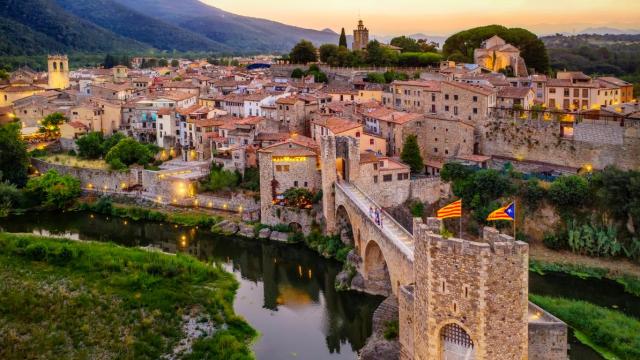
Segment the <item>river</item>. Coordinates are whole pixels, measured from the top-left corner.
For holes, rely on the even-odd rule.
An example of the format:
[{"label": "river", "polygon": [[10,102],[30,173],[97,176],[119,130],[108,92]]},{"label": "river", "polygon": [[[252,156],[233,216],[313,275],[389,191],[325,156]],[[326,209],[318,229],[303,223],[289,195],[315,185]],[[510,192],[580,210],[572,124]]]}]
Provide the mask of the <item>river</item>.
[{"label": "river", "polygon": [[[205,229],[152,222],[128,220],[81,212],[62,213],[37,213],[0,219],[0,230],[11,232],[31,233],[49,236],[59,236],[79,240],[108,241],[127,246],[153,246],[168,252],[185,252],[202,259],[219,261],[238,278],[240,285],[233,308],[262,334],[253,347],[258,359],[272,360],[293,359],[355,359],[357,351],[362,348],[371,332],[371,319],[373,312],[383,298],[352,292],[337,292],[334,288],[334,279],[341,269],[341,263],[325,259],[303,246],[214,235]],[[625,293],[620,285],[608,280],[585,280],[561,274],[538,275],[530,273],[530,291],[537,294],[559,296],[590,301],[598,305],[615,308],[640,319],[640,302],[633,296]],[[597,354],[571,337],[571,359],[591,360],[601,359]]]}]

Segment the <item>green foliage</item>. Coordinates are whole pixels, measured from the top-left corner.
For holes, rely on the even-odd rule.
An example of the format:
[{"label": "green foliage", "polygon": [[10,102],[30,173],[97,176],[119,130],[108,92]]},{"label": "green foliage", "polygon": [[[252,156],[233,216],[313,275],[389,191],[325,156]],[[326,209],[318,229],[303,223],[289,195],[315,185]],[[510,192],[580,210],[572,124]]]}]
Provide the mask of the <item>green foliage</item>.
[{"label": "green foliage", "polygon": [[445,42],[443,46],[443,54],[450,60],[472,63],[474,49],[480,48],[483,42],[493,36],[497,35],[509,43],[520,49],[521,55],[524,59],[528,67],[532,68],[541,73],[547,73],[549,70],[549,58],[544,43],[534,34],[524,29],[518,28],[508,28],[498,25],[488,25],[490,26],[477,27],[459,32],[449,37]]},{"label": "green foliage", "polygon": [[420,201],[414,201],[411,205],[410,207],[410,211],[413,217],[419,217],[421,218],[424,214],[425,208],[424,204]]},{"label": "green foliage", "polygon": [[104,156],[116,145],[123,139],[127,138],[124,134],[120,133],[116,133],[104,139],[104,141],[101,146],[102,148],[102,155]]},{"label": "green foliage", "polygon": [[313,198],[313,194],[308,189],[304,188],[288,188],[284,193],[284,198],[286,202],[287,206],[296,207],[302,208],[311,203]]},{"label": "green foliage", "polygon": [[289,58],[292,64],[305,64],[315,62],[317,61],[316,49],[313,44],[309,41],[305,40],[301,40],[298,44],[296,44],[289,54]]},{"label": "green foliage", "polygon": [[530,295],[530,300],[556,316],[567,323],[572,327],[584,334],[593,343],[609,351],[621,359],[635,359],[640,358],[640,320],[627,316],[620,312],[594,305],[588,302],[534,295]]},{"label": "green foliage", "polygon": [[437,65],[442,60],[442,56],[440,54],[431,52],[404,52],[398,56],[398,66],[415,67],[424,67]]},{"label": "green foliage", "polygon": [[378,66],[392,66],[398,63],[398,54],[394,51],[390,49],[383,47],[377,40],[373,40],[368,43],[366,49],[366,60],[367,64]]},{"label": "green foliage", "polygon": [[442,180],[448,182],[453,182],[465,180],[473,174],[474,170],[467,166],[461,164],[457,162],[447,162],[443,167],[440,174]]},{"label": "green foliage", "polygon": [[246,168],[240,184],[241,188],[252,191],[260,191],[260,178],[259,169],[256,167],[249,167],[251,168]]},{"label": "green foliage", "polygon": [[590,182],[590,196],[596,195],[595,198],[598,208],[615,219],[620,222],[626,222],[630,217],[635,224],[640,224],[640,171],[624,171],[611,167],[607,167],[603,171],[595,173]]},{"label": "green foliage", "polygon": [[563,209],[578,209],[587,204],[590,196],[589,191],[589,184],[585,178],[575,175],[571,175],[567,176],[562,176],[553,181],[549,189],[549,199],[556,207]]},{"label": "green foliage", "polygon": [[406,137],[404,143],[403,148],[401,154],[401,160],[405,163],[410,166],[411,172],[416,173],[421,173],[424,168],[423,158],[422,158],[416,135],[411,134]]},{"label": "green foliage", "polygon": [[62,113],[56,112],[46,116],[40,123],[40,132],[45,134],[46,136],[50,137],[54,134],[59,132],[59,126],[69,120]]},{"label": "green foliage", "polygon": [[404,81],[409,79],[408,75],[406,73],[402,72],[398,72],[391,70],[389,70],[383,74],[385,79],[386,84],[387,83],[391,83],[396,80],[400,80]]},{"label": "green foliage", "polygon": [[179,60],[177,59],[173,59],[171,62],[171,67],[179,67]]},{"label": "green foliage", "polygon": [[366,81],[372,83],[385,84],[386,82],[386,80],[384,74],[380,73],[368,73],[366,79]]},{"label": "green foliage", "polygon": [[390,42],[390,45],[400,47],[403,53],[410,52],[421,52],[421,48],[415,39],[404,36],[394,37]]},{"label": "green foliage", "polygon": [[346,33],[344,28],[342,28],[341,33],[339,39],[339,47],[348,48]]},{"label": "green foliage", "polygon": [[320,231],[312,230],[310,234],[304,240],[308,247],[316,251],[327,258],[335,258],[340,261],[344,262],[348,254],[353,248],[344,244],[341,240],[339,236],[324,236]]},{"label": "green foliage", "polygon": [[51,207],[59,209],[63,209],[81,194],[81,185],[79,180],[69,175],[60,175],[56,170],[50,170],[38,177],[30,178],[26,186],[26,192],[27,196],[47,207]]},{"label": "green foliage", "polygon": [[536,210],[539,206],[541,202],[546,196],[546,191],[540,184],[539,180],[532,178],[520,186],[519,193],[520,197],[523,201],[524,205],[528,207],[532,211]]},{"label": "green foliage", "polygon": [[134,164],[145,165],[152,161],[154,156],[157,151],[157,147],[142,144],[132,138],[126,138],[121,140],[109,150],[105,157],[106,162],[111,165],[112,169],[117,170]]},{"label": "green foliage", "polygon": [[292,72],[290,76],[295,79],[300,79],[304,77],[305,75],[305,71],[299,68],[295,68]]},{"label": "green foliage", "polygon": [[333,44],[324,44],[319,47],[319,49],[320,61],[324,63],[329,63],[330,59],[331,59],[335,58],[338,54],[339,47]]},{"label": "green foliage", "polygon": [[10,123],[0,127],[0,180],[5,180],[20,187],[26,185],[29,162],[26,146],[20,135],[20,123]]},{"label": "green foliage", "polygon": [[384,328],[383,335],[385,339],[391,341],[397,339],[399,334],[399,321],[395,320],[397,321],[386,321],[384,325]]},{"label": "green foliage", "polygon": [[210,172],[208,180],[202,184],[202,188],[206,191],[210,191],[214,192],[221,191],[230,191],[234,189],[239,185],[240,177],[238,173],[229,171],[218,167],[214,166]]},{"label": "green foliage", "polygon": [[103,154],[103,150],[102,146],[104,141],[104,138],[101,132],[91,132],[75,140],[78,147],[78,154],[81,158],[90,159],[96,159],[100,158]]},{"label": "green foliage", "polygon": [[617,238],[617,231],[615,227],[611,225],[605,228],[598,227],[594,225],[585,224],[578,226],[574,220],[568,222],[567,227],[567,243],[569,247],[573,252],[585,255],[593,256],[614,257],[619,255],[622,250],[622,245]]},{"label": "green foliage", "polygon": [[[214,355],[216,359],[252,359],[250,344],[258,333],[234,313],[232,302],[238,285],[233,276],[218,266],[208,264],[186,255],[178,254],[174,256],[137,249],[129,249],[110,244],[91,243],[2,233],[0,237],[0,281],[3,285],[3,295],[0,299],[0,308],[14,315],[6,319],[5,325],[28,337],[21,339],[0,335],[0,349],[12,348],[19,358],[80,358],[87,354],[99,353],[108,358],[117,358],[124,354],[136,359],[157,359],[170,352],[182,337],[182,316],[198,308],[198,316],[212,321],[216,329],[214,337],[200,338],[195,341],[192,358],[203,359]],[[52,323],[57,325],[47,329],[48,336],[40,336],[43,327]],[[128,330],[126,336],[112,329],[124,329]],[[72,344],[84,343],[82,350]],[[92,333],[90,342],[86,341],[88,333]]]},{"label": "green foliage", "polygon": [[163,58],[158,61],[158,66],[163,67],[167,67],[169,64],[167,59]]},{"label": "green foliage", "polygon": [[560,250],[565,248],[568,246],[567,243],[566,238],[561,234],[548,233],[544,235],[543,240],[543,244],[548,248],[554,250]]},{"label": "green foliage", "polygon": [[8,182],[0,182],[0,217],[5,217],[9,215],[10,211],[14,209],[19,206],[23,202],[23,198],[22,193],[16,186]]}]

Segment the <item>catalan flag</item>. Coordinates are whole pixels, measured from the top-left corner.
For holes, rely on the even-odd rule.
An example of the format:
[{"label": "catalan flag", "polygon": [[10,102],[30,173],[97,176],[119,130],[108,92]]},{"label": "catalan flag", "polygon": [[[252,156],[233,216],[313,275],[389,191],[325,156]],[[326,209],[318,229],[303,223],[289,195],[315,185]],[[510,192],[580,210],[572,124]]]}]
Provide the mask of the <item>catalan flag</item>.
[{"label": "catalan flag", "polygon": [[439,219],[458,218],[462,216],[462,200],[458,200],[442,208],[437,211],[437,218]]},{"label": "catalan flag", "polygon": [[493,212],[488,216],[487,221],[495,221],[499,220],[514,221],[515,219],[515,213],[516,207],[514,202],[508,205],[498,209]]}]

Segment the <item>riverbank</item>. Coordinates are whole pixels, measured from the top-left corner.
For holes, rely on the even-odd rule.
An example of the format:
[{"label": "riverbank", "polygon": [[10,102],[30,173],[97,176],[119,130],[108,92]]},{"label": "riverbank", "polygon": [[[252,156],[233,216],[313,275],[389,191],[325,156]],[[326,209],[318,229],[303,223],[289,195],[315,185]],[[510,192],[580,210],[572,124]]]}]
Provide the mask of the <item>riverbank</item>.
[{"label": "riverbank", "polygon": [[540,245],[530,246],[530,271],[543,275],[547,272],[559,272],[579,277],[584,279],[589,278],[600,279],[605,278],[615,281],[624,286],[626,292],[636,296],[640,297],[640,265],[625,259],[618,259],[596,258],[579,255],[568,251],[562,251],[552,250]]},{"label": "riverbank", "polygon": [[238,284],[233,276],[217,266],[203,263],[189,256],[167,254],[92,242],[78,242],[17,234],[0,233],[0,315],[0,359],[18,359],[42,356],[49,358],[65,357],[158,359],[164,355],[171,359],[197,359],[206,357],[220,359],[252,359],[251,344],[258,334],[245,321],[233,312],[233,301]]},{"label": "riverbank", "polygon": [[576,337],[584,344],[591,347],[607,360],[624,359],[640,359],[640,321],[621,312],[600,307],[587,302],[531,294],[530,300],[553,314],[565,322],[575,330]]}]

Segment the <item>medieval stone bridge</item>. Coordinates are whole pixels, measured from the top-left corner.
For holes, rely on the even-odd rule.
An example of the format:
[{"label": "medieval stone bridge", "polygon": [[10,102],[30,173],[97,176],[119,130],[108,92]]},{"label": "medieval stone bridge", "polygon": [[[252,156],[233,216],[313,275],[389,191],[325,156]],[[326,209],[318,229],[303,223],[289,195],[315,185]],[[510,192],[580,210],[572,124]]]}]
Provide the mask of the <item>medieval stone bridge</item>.
[{"label": "medieval stone bridge", "polygon": [[375,221],[369,215],[370,208],[381,209],[370,197],[354,185],[344,181],[335,181],[335,197],[336,219],[338,226],[344,230],[348,228],[352,232],[355,249],[363,260],[360,270],[364,277],[367,291],[387,296],[391,290],[396,296],[400,286],[407,285],[414,282],[413,264],[414,260],[414,238],[412,234],[385,212],[381,210],[382,226],[377,225]]}]

